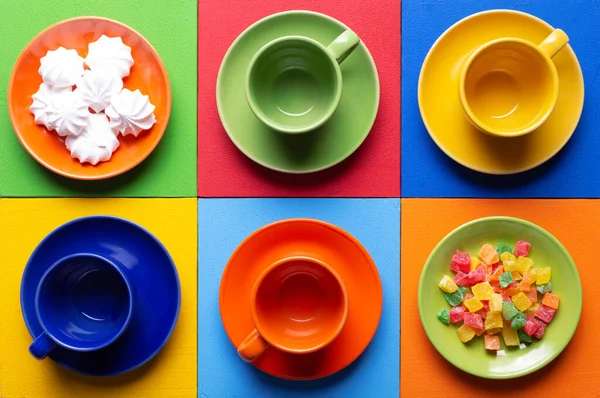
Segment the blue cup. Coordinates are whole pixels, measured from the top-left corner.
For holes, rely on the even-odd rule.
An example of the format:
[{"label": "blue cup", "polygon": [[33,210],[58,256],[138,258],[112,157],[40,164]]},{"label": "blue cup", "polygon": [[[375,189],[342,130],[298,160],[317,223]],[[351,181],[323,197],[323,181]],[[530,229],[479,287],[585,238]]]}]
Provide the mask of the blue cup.
[{"label": "blue cup", "polygon": [[28,348],[30,352],[38,361],[44,358],[58,345],[69,350],[84,352],[98,350],[107,346],[119,338],[126,329],[131,319],[133,310],[133,301],[132,288],[127,278],[113,261],[95,254],[81,253],[64,257],[53,264],[42,277],[36,291],[35,308],[38,319],[43,331]]}]

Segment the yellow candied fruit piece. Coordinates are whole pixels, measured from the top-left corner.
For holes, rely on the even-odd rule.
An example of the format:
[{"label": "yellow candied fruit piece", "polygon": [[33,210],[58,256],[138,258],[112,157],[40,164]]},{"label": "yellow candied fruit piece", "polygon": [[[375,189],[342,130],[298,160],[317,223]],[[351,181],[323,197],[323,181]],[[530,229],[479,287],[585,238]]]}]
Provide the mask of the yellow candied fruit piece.
[{"label": "yellow candied fruit piece", "polygon": [[534,264],[533,260],[527,257],[518,257],[516,261],[514,270],[518,271],[522,274],[528,271],[532,268]]},{"label": "yellow candied fruit piece", "polygon": [[517,271],[513,271],[512,270],[511,275],[514,281],[518,281],[523,279],[522,275]]},{"label": "yellow candied fruit piece", "polygon": [[470,270],[473,271],[481,264],[481,262],[478,258],[474,257],[472,257],[470,258],[471,262]]},{"label": "yellow candied fruit piece", "polygon": [[549,267],[545,267],[541,268],[537,268],[535,272],[536,276],[536,285],[540,285],[548,283],[551,279],[551,268]]},{"label": "yellow candied fruit piece", "polygon": [[494,247],[489,244],[484,244],[481,248],[478,254],[479,258],[485,263],[491,265],[496,263],[500,260],[498,254],[494,248]]},{"label": "yellow candied fruit piece", "polygon": [[494,293],[494,291],[491,285],[487,282],[484,282],[477,284],[472,287],[472,292],[475,298],[479,300],[488,300],[491,298]]},{"label": "yellow candied fruit piece", "polygon": [[443,291],[447,293],[453,293],[457,291],[458,287],[454,280],[450,277],[448,275],[444,275],[441,281],[439,282],[438,287]]},{"label": "yellow candied fruit piece", "polygon": [[502,310],[502,302],[503,302],[501,294],[494,293],[490,299],[489,302],[490,311],[493,312],[501,312]]},{"label": "yellow candied fruit piece", "polygon": [[530,307],[525,310],[526,315],[528,315],[532,317],[534,317],[537,311],[540,307],[541,306],[537,303],[533,303]]},{"label": "yellow candied fruit piece", "polygon": [[508,252],[505,252],[501,254],[500,259],[502,261],[504,270],[509,272],[515,270],[516,258],[513,254]]},{"label": "yellow candied fruit piece", "polygon": [[502,335],[506,346],[519,346],[520,342],[518,336],[517,330],[513,329],[509,323],[508,327],[506,324],[502,329]]},{"label": "yellow candied fruit piece", "polygon": [[457,334],[461,342],[465,343],[469,341],[474,337],[475,333],[472,328],[468,326],[463,324],[462,326],[457,329]]},{"label": "yellow candied fruit piece", "polygon": [[524,311],[532,305],[532,303],[524,292],[519,292],[511,298],[515,306],[518,310],[522,312]]},{"label": "yellow candied fruit piece", "polygon": [[463,303],[468,310],[472,313],[477,311],[484,307],[482,302],[474,297],[471,298],[466,300]]},{"label": "yellow candied fruit piece", "polygon": [[491,329],[502,328],[503,326],[502,314],[495,312],[494,313],[490,311],[489,313],[488,311],[485,321],[485,329],[487,330]]}]

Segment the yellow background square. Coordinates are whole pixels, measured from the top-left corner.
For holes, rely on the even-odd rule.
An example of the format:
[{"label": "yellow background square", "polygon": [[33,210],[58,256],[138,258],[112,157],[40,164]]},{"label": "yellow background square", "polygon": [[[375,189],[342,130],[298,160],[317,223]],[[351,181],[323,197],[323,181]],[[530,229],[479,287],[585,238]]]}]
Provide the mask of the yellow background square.
[{"label": "yellow background square", "polygon": [[[197,199],[0,199],[0,398],[30,397],[50,398],[95,397],[196,397],[197,349],[196,341],[197,321]],[[170,340],[156,357],[141,368],[120,376],[110,377],[93,377],[78,375],[61,367],[48,359],[37,361],[28,353],[28,347],[32,341],[22,317],[20,305],[20,290],[21,276],[30,254],[41,240],[55,228],[72,219],[90,215],[112,215],[122,217],[137,223],[151,232],[165,245],[176,264],[181,282],[182,302],[178,321]]]}]

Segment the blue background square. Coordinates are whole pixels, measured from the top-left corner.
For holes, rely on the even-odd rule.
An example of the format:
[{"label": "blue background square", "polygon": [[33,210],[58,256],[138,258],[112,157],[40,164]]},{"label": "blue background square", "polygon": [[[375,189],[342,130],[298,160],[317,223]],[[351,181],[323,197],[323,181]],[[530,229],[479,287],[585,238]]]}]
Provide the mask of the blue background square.
[{"label": "blue background square", "polygon": [[[198,397],[272,397],[277,396],[296,397],[309,395],[313,397],[399,397],[400,285],[400,230],[400,199],[200,199],[198,215],[199,264],[198,311]],[[230,342],[224,330],[219,313],[218,295],[221,276],[230,255],[248,234],[267,224],[281,219],[297,217],[315,218],[337,225],[355,236],[368,250],[378,267],[383,287],[383,311],[378,329],[371,343],[360,357],[347,368],[331,376],[316,381],[287,381],[270,376],[243,362]]]},{"label": "blue background square", "polygon": [[[600,157],[597,152],[600,147],[600,62],[597,43],[600,38],[600,1],[594,0],[402,0],[402,197],[480,197],[493,198],[516,197],[600,197]],[[417,100],[418,79],[422,63],[428,51],[438,37],[454,23],[471,14],[486,10],[499,8],[520,10],[534,15],[554,26],[565,30],[582,68],[585,85],[584,109],[577,129],[568,144],[551,160],[531,171],[511,176],[490,176],[472,171],[456,163],[442,152],[428,135],[420,115]]]}]

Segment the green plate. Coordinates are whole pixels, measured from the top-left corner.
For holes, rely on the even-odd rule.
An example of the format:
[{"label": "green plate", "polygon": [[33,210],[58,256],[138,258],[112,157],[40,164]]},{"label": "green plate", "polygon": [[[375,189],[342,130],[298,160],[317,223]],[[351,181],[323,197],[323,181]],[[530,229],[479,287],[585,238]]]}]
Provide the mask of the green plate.
[{"label": "green plate", "polygon": [[[473,375],[493,379],[505,379],[523,376],[539,369],[551,362],[565,348],[575,332],[580,317],[582,305],[582,290],[579,275],[575,264],[567,251],[557,239],[540,227],[524,220],[507,217],[491,217],[480,219],[464,224],[446,236],[435,248],[430,255],[423,269],[420,280],[418,295],[419,312],[422,324],[431,342],[441,355],[458,368]],[[460,342],[456,333],[457,324],[444,325],[437,318],[437,312],[444,308],[451,309],[444,298],[443,293],[437,286],[444,274],[455,275],[449,268],[452,256],[457,249],[475,256],[483,244],[489,243],[495,246],[499,243],[507,243],[513,247],[518,239],[530,242],[532,247],[529,256],[534,262],[534,267],[547,266],[552,267],[552,279],[553,293],[560,295],[560,305],[552,322],[548,325],[544,337],[530,345],[506,349],[501,339],[501,350],[496,354],[485,351],[482,337],[475,336],[467,345]]]},{"label": "green plate", "polygon": [[222,123],[231,140],[249,158],[267,168],[288,173],[311,173],[328,168],[342,161],[352,154],[366,138],[374,122],[379,104],[379,82],[375,64],[366,46],[362,42],[341,65],[343,84],[341,101],[333,116],[319,129],[303,134],[282,134],[268,128],[253,114],[247,102],[244,90],[246,72],[253,55],[266,43],[282,36],[297,35],[310,37],[326,46],[348,28],[340,22],[323,14],[305,11],[290,11],[272,15],[255,23],[245,30],[233,43],[222,61],[217,80],[217,106]]}]

